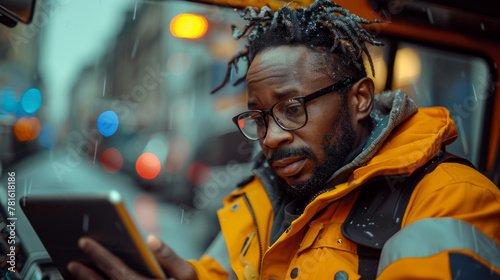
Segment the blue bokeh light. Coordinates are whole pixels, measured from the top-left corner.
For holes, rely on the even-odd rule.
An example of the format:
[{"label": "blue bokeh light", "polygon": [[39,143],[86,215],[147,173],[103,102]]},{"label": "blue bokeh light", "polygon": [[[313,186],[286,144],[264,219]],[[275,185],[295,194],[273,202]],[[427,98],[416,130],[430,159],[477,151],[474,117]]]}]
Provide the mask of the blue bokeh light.
[{"label": "blue bokeh light", "polygon": [[57,144],[58,138],[58,133],[56,127],[52,125],[48,124],[42,127],[39,138],[42,145],[47,148],[52,148]]},{"label": "blue bokeh light", "polygon": [[111,111],[106,111],[101,114],[98,118],[97,122],[97,126],[99,131],[102,135],[107,137],[110,136],[115,133],[118,128],[119,122],[118,116],[117,116],[115,112]]},{"label": "blue bokeh light", "polygon": [[2,93],[1,102],[1,108],[2,112],[7,113],[14,113],[16,110],[18,102],[15,97],[15,93],[10,90],[5,89]]},{"label": "blue bokeh light", "polygon": [[37,111],[40,107],[41,106],[42,98],[40,90],[35,88],[30,88],[22,95],[21,102],[23,108],[25,112],[29,113],[33,113]]}]

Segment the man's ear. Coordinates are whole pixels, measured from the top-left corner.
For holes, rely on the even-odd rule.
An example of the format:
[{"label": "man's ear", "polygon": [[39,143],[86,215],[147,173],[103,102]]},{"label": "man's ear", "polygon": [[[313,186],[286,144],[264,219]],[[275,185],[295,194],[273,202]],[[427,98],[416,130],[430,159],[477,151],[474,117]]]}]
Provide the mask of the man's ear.
[{"label": "man's ear", "polygon": [[368,118],[370,114],[373,107],[374,99],[374,84],[371,78],[366,77],[361,79],[353,85],[349,91],[348,96],[348,103],[349,111],[352,123],[355,128],[361,121],[362,121]]}]

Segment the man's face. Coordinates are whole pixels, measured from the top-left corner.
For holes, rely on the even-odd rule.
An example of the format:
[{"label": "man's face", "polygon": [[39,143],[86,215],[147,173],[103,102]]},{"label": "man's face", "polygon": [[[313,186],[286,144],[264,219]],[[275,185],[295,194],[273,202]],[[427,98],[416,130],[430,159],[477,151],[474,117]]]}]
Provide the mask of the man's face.
[{"label": "man's face", "polygon": [[[308,122],[304,127],[293,131],[286,131],[279,127],[272,118],[267,117],[268,127],[266,138],[259,140],[263,152],[275,173],[286,182],[286,190],[294,196],[308,197],[313,195],[323,188],[329,177],[340,167],[351,150],[356,136],[340,92],[332,92],[307,103]],[[248,106],[250,110],[265,110],[271,108],[275,103],[292,97],[305,96],[342,79],[342,75],[327,75],[326,71],[332,71],[324,64],[318,62],[318,56],[310,49],[304,46],[281,46],[262,51],[255,58],[249,68],[247,74]]]}]

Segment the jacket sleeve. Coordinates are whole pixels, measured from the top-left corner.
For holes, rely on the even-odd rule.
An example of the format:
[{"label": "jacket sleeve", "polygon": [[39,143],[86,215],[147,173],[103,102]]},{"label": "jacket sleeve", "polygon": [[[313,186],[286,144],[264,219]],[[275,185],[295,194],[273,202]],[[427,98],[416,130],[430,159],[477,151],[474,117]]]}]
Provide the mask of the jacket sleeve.
[{"label": "jacket sleeve", "polygon": [[224,280],[228,279],[229,275],[216,260],[211,257],[207,255],[203,255],[199,261],[191,260],[187,261],[193,266],[195,270],[199,280],[207,280],[211,279],[218,280]]},{"label": "jacket sleeve", "polygon": [[377,276],[378,280],[400,279],[500,279],[500,191],[493,183],[472,168],[454,163],[445,163],[440,165],[420,182],[411,198],[403,220],[403,228],[385,243],[380,259]]},{"label": "jacket sleeve", "polygon": [[203,256],[198,261],[194,260],[188,260],[189,263],[194,267],[197,274],[199,280],[206,280],[210,279],[219,280],[225,280],[229,278],[229,272],[232,272],[231,267],[229,261],[229,257],[228,252],[222,232],[219,233],[209,247]]}]

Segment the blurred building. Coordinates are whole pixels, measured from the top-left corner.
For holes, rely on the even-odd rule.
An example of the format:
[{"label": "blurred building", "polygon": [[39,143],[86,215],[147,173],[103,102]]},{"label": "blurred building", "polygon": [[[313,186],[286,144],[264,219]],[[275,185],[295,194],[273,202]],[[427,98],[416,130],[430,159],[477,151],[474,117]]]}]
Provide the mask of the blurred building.
[{"label": "blurred building", "polygon": [[[44,114],[43,109],[33,114],[26,113],[21,106],[21,98],[24,92],[31,88],[43,88],[43,83],[38,73],[39,49],[39,38],[44,25],[43,14],[34,18],[33,23],[28,26],[20,24],[13,28],[11,28],[0,24],[0,175],[3,167],[8,166],[16,162],[37,151],[38,145],[32,141],[17,141],[13,131],[16,123],[21,117],[32,117],[43,118]],[[46,1],[39,1],[43,3]]]}]

